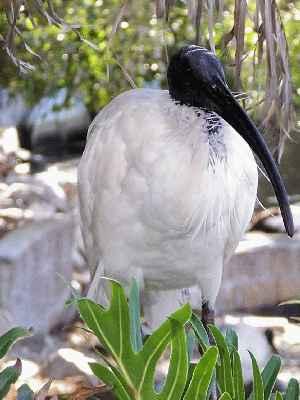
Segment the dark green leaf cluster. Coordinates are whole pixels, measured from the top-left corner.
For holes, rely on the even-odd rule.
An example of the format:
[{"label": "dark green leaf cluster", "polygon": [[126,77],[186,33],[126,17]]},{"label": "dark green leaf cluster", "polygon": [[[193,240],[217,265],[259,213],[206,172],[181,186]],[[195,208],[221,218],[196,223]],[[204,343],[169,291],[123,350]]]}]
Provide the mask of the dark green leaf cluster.
[{"label": "dark green leaf cluster", "polygon": [[[193,314],[189,305],[184,305],[174,313],[142,343],[138,289],[135,282],[131,290],[128,302],[123,289],[119,283],[111,280],[111,300],[108,308],[104,308],[88,299],[83,298],[76,301],[81,316],[91,331],[97,336],[107,355],[102,357],[102,362],[90,364],[94,374],[111,387],[118,399],[125,400],[166,400],[207,400],[218,393],[219,400],[245,400],[246,398],[241,361],[238,350],[238,338],[234,330],[228,330],[224,336],[216,326],[209,326],[210,334],[215,345],[211,345],[207,334],[200,320]],[[299,384],[295,379],[291,379],[285,394],[273,393],[281,362],[278,356],[273,355],[261,373],[258,367],[255,357],[250,353],[252,361],[253,379],[253,390],[247,400],[269,400],[274,399],[299,400]],[[169,345],[171,349],[168,372],[164,385],[159,392],[155,387],[155,371],[160,358]],[[203,355],[197,364],[189,363],[190,343],[196,339]],[[194,333],[186,334],[187,328]]]},{"label": "dark green leaf cluster", "polygon": [[[19,377],[21,373],[22,367],[21,360],[17,359],[16,363],[12,366],[7,367],[0,372],[0,399],[4,399],[10,389],[11,385],[15,383]],[[15,327],[10,330],[0,337],[0,359],[4,357],[14,343],[23,338],[27,337],[31,335],[30,331],[27,330],[21,327]],[[25,399],[23,396],[22,399]]]}]

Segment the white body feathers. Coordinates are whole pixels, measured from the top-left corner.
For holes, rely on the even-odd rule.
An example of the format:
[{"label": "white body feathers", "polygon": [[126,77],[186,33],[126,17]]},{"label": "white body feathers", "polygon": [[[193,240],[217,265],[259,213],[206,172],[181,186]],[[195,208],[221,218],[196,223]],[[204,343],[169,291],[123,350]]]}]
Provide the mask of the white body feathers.
[{"label": "white body feathers", "polygon": [[129,284],[133,276],[137,278],[145,290],[155,291],[193,287],[201,289],[202,297],[214,305],[221,281],[223,265],[233,253],[251,218],[257,191],[257,167],[252,153],[248,145],[232,127],[219,117],[222,127],[214,134],[208,132],[208,125],[214,122],[215,115],[196,110],[191,107],[177,104],[171,99],[167,91],[140,89],[126,92],[116,98],[97,115],[89,130],[87,145],[79,167],[79,189],[82,230],[89,265],[93,276],[92,291],[99,301],[98,290],[101,286],[100,276],[105,275]]}]

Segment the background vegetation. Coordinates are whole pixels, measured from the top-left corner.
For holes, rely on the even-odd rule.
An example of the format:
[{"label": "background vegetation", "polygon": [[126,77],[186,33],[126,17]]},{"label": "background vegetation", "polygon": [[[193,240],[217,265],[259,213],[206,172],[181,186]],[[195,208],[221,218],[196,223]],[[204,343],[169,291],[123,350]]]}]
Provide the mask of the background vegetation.
[{"label": "background vegetation", "polygon": [[[121,91],[130,88],[130,79],[125,79],[126,71],[138,87],[148,85],[166,87],[165,74],[167,58],[177,48],[185,43],[198,41],[209,47],[209,34],[208,19],[202,17],[198,32],[188,15],[188,10],[185,3],[179,1],[170,9],[167,22],[163,19],[156,19],[155,3],[140,0],[124,3],[117,0],[54,0],[53,4],[57,13],[67,24],[59,26],[51,25],[44,16],[33,11],[28,7],[21,7],[17,26],[23,37],[16,36],[16,54],[22,60],[35,66],[35,71],[23,75],[6,54],[2,64],[0,82],[2,86],[9,86],[13,93],[23,93],[31,103],[35,103],[40,97],[61,87],[66,87],[72,92],[80,91],[90,111],[95,112]],[[240,83],[232,79],[231,83],[244,91],[249,92],[253,101],[259,101],[263,95],[262,91],[266,68],[265,63],[257,64],[255,77],[252,69],[254,56],[259,50],[259,35],[255,20],[256,1],[249,0],[245,29],[245,48],[242,55],[243,69]],[[283,0],[277,2],[285,29],[290,53],[295,102],[299,107],[300,77],[299,65],[300,41],[300,1],[289,1]],[[235,43],[231,41],[225,51],[223,44],[231,38],[231,32],[234,25],[234,0],[216,2],[219,6],[214,9],[214,38],[217,53],[226,63],[229,75],[234,76],[233,68],[235,61]],[[8,29],[7,19],[5,13],[0,13],[0,39],[5,37]],[[41,58],[35,57],[32,52],[28,51],[28,47]]]}]

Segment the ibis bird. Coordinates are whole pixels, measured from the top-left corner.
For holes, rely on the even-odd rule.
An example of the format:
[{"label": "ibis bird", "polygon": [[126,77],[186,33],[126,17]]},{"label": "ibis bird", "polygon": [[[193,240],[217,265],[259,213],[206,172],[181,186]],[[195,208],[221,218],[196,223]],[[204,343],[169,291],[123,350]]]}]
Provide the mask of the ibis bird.
[{"label": "ibis bird", "polygon": [[[130,90],[116,97],[96,116],[89,129],[86,147],[79,166],[78,184],[83,237],[89,266],[92,272],[92,281],[89,294],[98,302],[102,295],[102,276],[114,278],[126,285],[134,278],[138,280],[144,294],[194,287],[199,288],[199,304],[193,307],[203,311],[204,322],[212,321],[216,298],[220,287],[223,267],[233,253],[245,231],[252,215],[256,198],[258,177],[257,167],[253,153],[260,159],[273,186],[281,211],[287,234],[292,237],[294,230],[293,221],[285,188],[277,168],[261,134],[233,96],[226,82],[222,64],[213,53],[202,47],[191,45],[182,48],[171,58],[167,72],[169,90],[141,89]],[[159,308],[164,308],[163,296],[158,296],[160,303]]]}]

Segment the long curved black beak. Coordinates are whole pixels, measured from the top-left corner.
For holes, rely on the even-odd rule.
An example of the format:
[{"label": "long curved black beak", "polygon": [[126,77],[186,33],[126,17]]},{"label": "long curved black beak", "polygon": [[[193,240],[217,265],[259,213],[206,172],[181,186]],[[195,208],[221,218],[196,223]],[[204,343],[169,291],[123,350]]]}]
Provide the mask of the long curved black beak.
[{"label": "long curved black beak", "polygon": [[238,103],[233,96],[225,83],[220,79],[216,86],[207,91],[211,100],[216,107],[217,113],[233,127],[244,139],[249,145],[252,150],[258,156],[262,163],[272,184],[275,193],[280,207],[283,220],[286,231],[289,236],[292,237],[294,233],[294,224],[286,190],[278,169],[261,133],[260,133],[246,113]]}]

